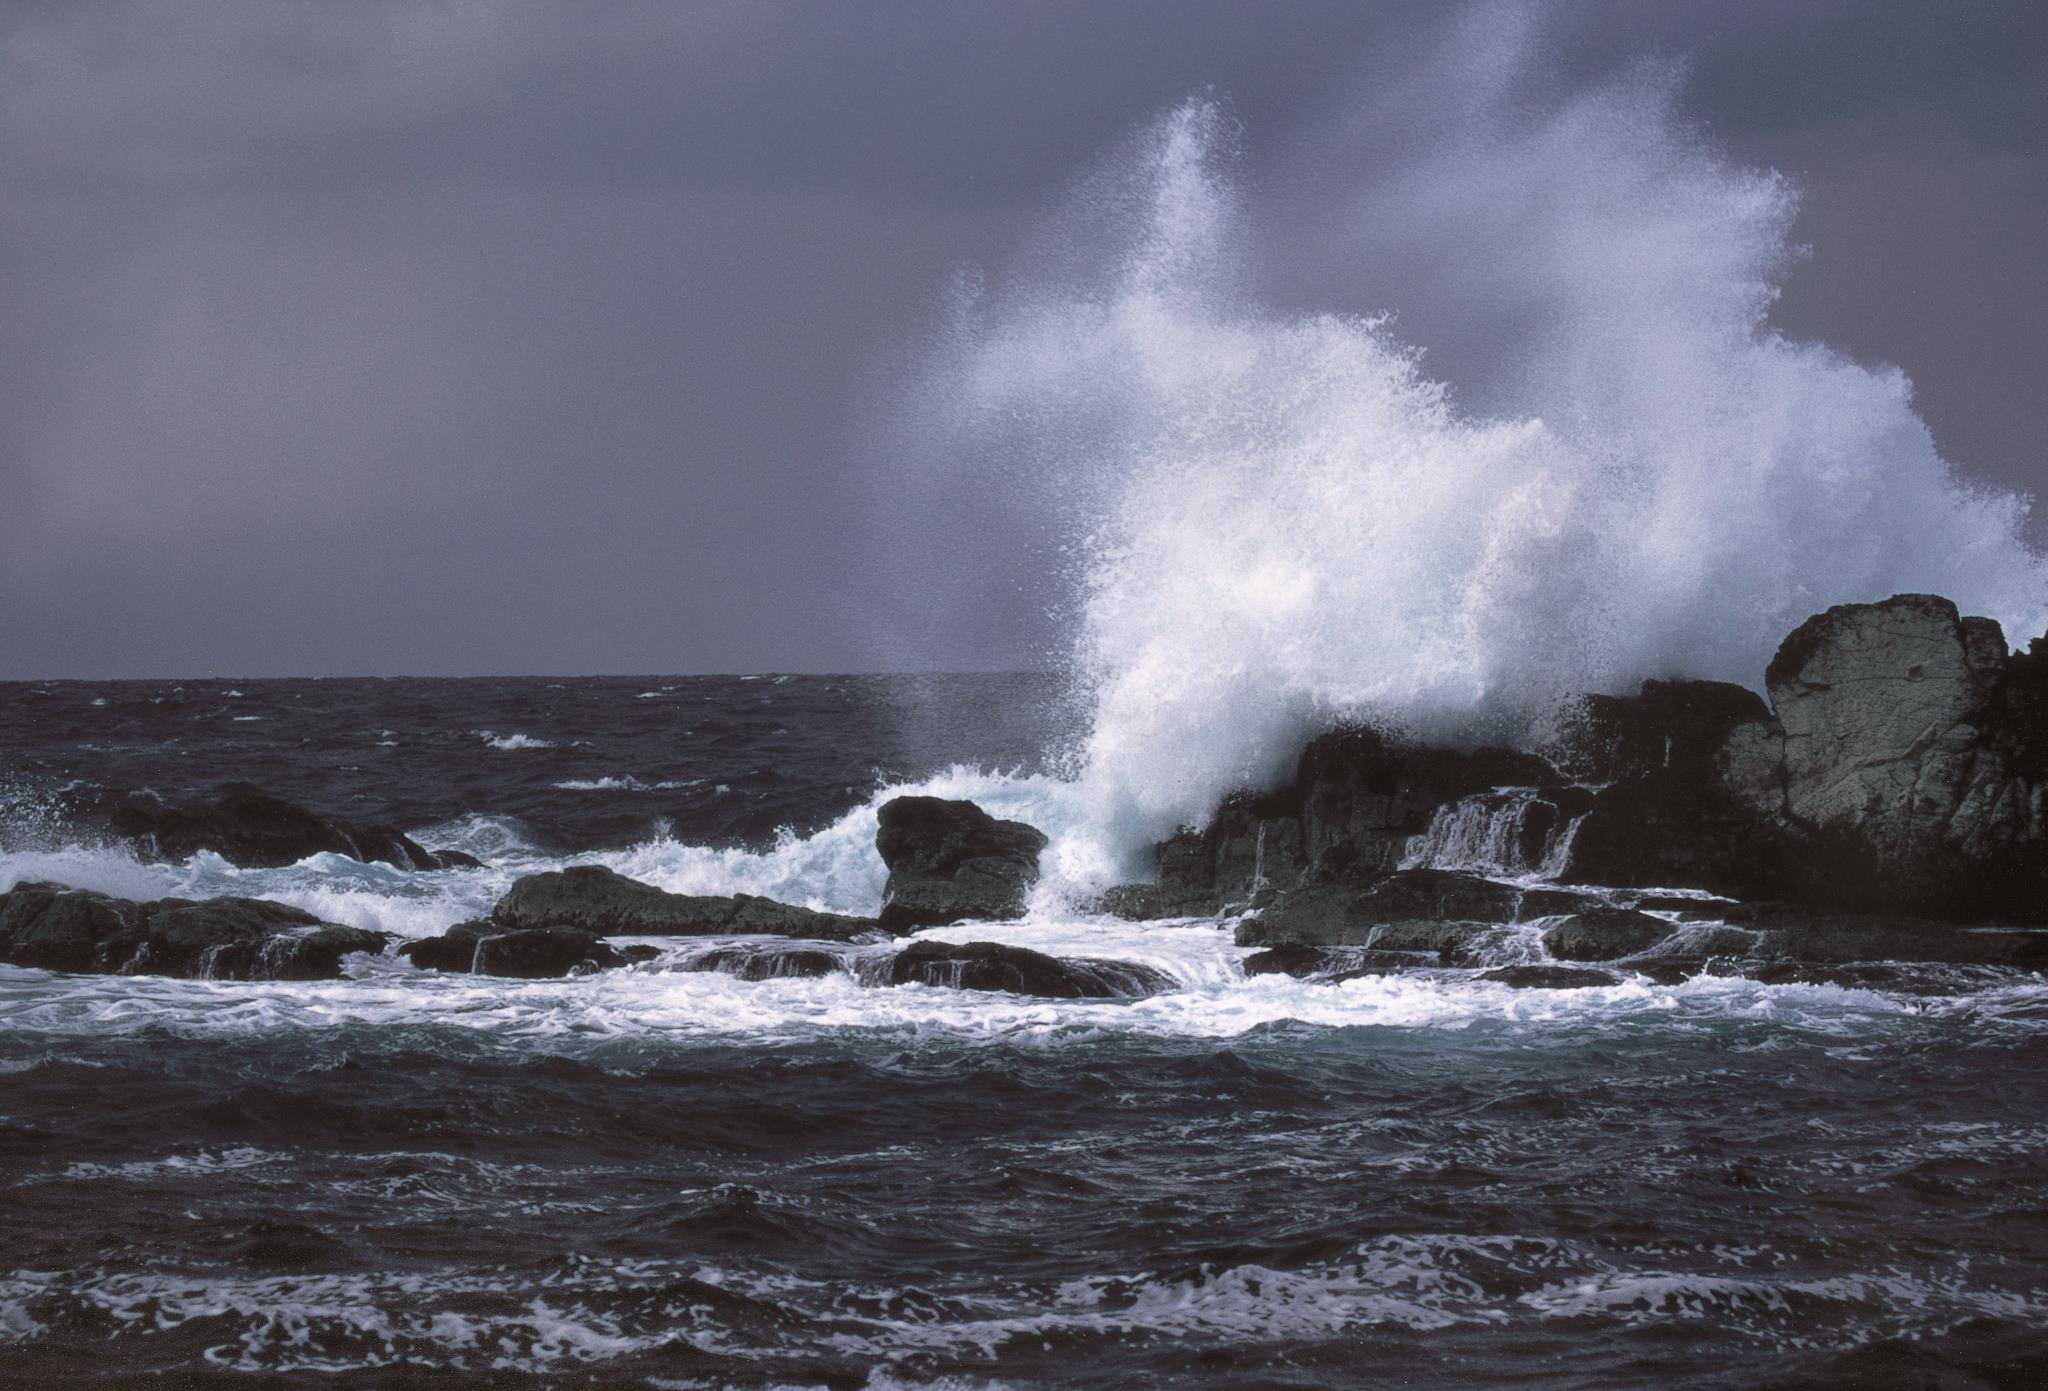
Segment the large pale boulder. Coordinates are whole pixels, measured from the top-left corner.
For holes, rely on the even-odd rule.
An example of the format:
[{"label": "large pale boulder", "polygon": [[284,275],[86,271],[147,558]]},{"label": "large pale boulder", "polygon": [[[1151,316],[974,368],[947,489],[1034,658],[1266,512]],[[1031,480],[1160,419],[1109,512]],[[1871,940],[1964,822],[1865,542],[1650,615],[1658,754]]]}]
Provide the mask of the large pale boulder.
[{"label": "large pale boulder", "polygon": [[2002,752],[1987,741],[1983,720],[2006,672],[2008,656],[2002,631],[1989,619],[1963,617],[1946,598],[1902,594],[1882,603],[1837,606],[1809,620],[1788,637],[1767,670],[1766,681],[1783,733],[1784,811],[1797,823],[1820,832],[1847,836],[1915,885],[1941,873],[1941,860],[1984,858],[2041,835],[2037,800]]}]

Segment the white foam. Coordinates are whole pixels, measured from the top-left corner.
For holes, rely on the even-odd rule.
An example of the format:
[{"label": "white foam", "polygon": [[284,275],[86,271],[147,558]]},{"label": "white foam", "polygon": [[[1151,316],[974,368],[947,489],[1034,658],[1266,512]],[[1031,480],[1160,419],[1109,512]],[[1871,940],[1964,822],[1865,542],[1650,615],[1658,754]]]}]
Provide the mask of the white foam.
[{"label": "white foam", "polygon": [[608,776],[592,779],[574,779],[557,782],[552,785],[558,790],[581,791],[630,791],[677,790],[700,784],[701,780],[666,780],[648,783],[629,775]]},{"label": "white foam", "polygon": [[1066,922],[949,928],[947,937],[1016,942],[1067,954],[1143,961],[1182,983],[1181,988],[1143,1000],[1054,1000],[927,986],[865,987],[849,974],[749,982],[724,974],[667,971],[662,962],[570,980],[516,981],[417,971],[392,958],[353,958],[352,979],[333,982],[222,982],[56,975],[0,966],[0,1027],[64,1037],[159,1029],[206,1037],[359,1025],[444,1027],[469,1031],[492,1045],[521,1050],[538,1039],[555,1048],[597,1047],[620,1038],[697,1038],[772,1043],[875,1030],[1031,1045],[1086,1045],[1105,1035],[1224,1040],[1288,1021],[1305,1027],[1457,1031],[1485,1025],[1574,1047],[1592,1031],[1652,1025],[1660,1029],[1765,1024],[1777,1046],[1850,1047],[1903,1019],[1937,1014],[2004,1035],[2048,1029],[2048,987],[2034,979],[1952,999],[1924,1000],[1830,986],[1770,985],[1734,978],[1699,977],[1668,987],[1630,976],[1620,984],[1564,990],[1520,990],[1461,971],[1369,976],[1334,985],[1271,975],[1244,978],[1226,928]]},{"label": "white foam", "polygon": [[[1958,482],[1914,411],[1906,377],[1776,333],[1766,315],[1787,266],[1795,193],[1779,176],[1734,166],[1675,110],[1675,79],[1656,68],[1562,95],[1530,79],[1536,43],[1494,17],[1444,61],[1358,100],[1297,192],[1321,202],[1307,244],[1271,246],[1228,174],[1231,122],[1206,101],[1176,109],[1081,187],[1054,254],[970,293],[913,401],[929,435],[1020,517],[1049,506],[1078,553],[1076,664],[1095,689],[1095,718],[1083,750],[1083,828],[1053,850],[1064,871],[1115,879],[1141,867],[1145,845],[1207,815],[1226,791],[1276,781],[1313,727],[1347,714],[1379,715],[1434,733],[1533,718],[1559,696],[1677,674],[1755,683],[1783,634],[1821,607],[1908,591],[1941,592],[2026,639],[2048,627],[2048,567],[2020,541],[2023,500]],[[1269,310],[1249,290],[1266,260],[1327,267],[1323,292],[1340,305],[1350,289],[1345,243],[1355,258],[1404,255],[1438,323],[1494,312],[1501,320],[1484,416],[1465,409],[1386,319]],[[1397,311],[1403,283],[1372,282]]]},{"label": "white foam", "polygon": [[491,747],[500,750],[525,750],[556,747],[554,742],[519,733],[500,735],[488,730],[481,730],[472,732]]}]

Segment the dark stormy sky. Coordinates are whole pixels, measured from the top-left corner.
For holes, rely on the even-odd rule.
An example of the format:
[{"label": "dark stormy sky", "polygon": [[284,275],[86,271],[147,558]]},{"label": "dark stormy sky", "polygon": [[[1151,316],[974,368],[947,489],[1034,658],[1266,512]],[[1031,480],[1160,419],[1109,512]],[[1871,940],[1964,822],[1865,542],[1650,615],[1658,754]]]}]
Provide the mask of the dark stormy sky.
[{"label": "dark stormy sky", "polygon": [[[22,0],[0,6],[0,677],[819,670],[1034,663],[1044,654],[1046,594],[1013,544],[948,529],[1002,526],[1002,508],[930,509],[892,465],[878,420],[937,333],[947,287],[964,265],[1003,265],[1076,177],[1131,130],[1191,94],[1214,91],[1243,125],[1247,182],[1302,191],[1278,171],[1371,71],[1397,68],[1442,8],[1354,0],[733,4]],[[1891,0],[1617,0],[1548,7],[1559,82],[1653,52],[1690,61],[1687,107],[1736,158],[1792,175],[1805,193],[1795,238],[1814,247],[1772,314],[1780,330],[1905,368],[1944,455],[1967,477],[2033,491],[2048,472],[2048,6]],[[983,540],[1008,558],[995,584],[966,575]],[[1304,293],[1281,251],[1268,268],[1275,297]],[[952,624],[932,624],[933,596],[958,589]]]}]

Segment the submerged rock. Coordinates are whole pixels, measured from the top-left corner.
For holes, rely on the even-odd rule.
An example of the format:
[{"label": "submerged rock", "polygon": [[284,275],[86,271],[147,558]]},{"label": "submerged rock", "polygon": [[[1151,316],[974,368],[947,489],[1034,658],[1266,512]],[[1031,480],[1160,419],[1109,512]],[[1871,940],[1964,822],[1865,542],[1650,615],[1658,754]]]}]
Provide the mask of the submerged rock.
[{"label": "submerged rock", "polygon": [[622,876],[602,865],[583,865],[521,877],[492,909],[491,920],[501,929],[570,929],[600,935],[775,935],[846,941],[877,934],[874,920],[814,911],[751,895],[707,896],[675,894]]},{"label": "submerged rock", "polygon": [[180,861],[201,850],[212,851],[233,864],[248,868],[288,866],[315,854],[326,853],[413,870],[439,869],[435,854],[388,826],[347,822],[326,817],[272,795],[251,783],[228,783],[217,789],[211,802],[190,806],[169,806],[144,798],[127,798],[110,810],[109,827],[149,857]]},{"label": "submerged rock", "polygon": [[1021,822],[996,819],[971,802],[923,796],[893,798],[879,807],[876,846],[889,870],[879,922],[885,930],[896,933],[972,920],[1005,920],[1020,917],[1039,875],[1038,858],[1048,841],[1041,832]]},{"label": "submerged rock", "polygon": [[1140,964],[1105,960],[1057,958],[1025,948],[990,942],[953,943],[921,939],[898,954],[890,965],[889,985],[917,983],[969,990],[1002,992],[1051,998],[1138,998],[1173,989],[1176,983],[1162,972]]},{"label": "submerged rock", "polygon": [[1269,948],[1247,957],[1242,964],[1247,977],[1277,974],[1299,979],[1332,984],[1367,976],[1392,974],[1441,965],[1441,955],[1416,951],[1389,951],[1336,947],[1316,947],[1295,944]]},{"label": "submerged rock", "polygon": [[1598,969],[1541,964],[1523,964],[1494,969],[1480,973],[1479,980],[1505,984],[1515,989],[1572,989],[1618,985],[1622,979],[1613,973]]},{"label": "submerged rock", "polygon": [[592,933],[566,928],[507,928],[491,921],[458,923],[441,936],[402,944],[398,951],[418,967],[446,972],[528,979],[557,978],[625,965],[632,957]]},{"label": "submerged rock", "polygon": [[199,901],[176,898],[139,902],[51,883],[29,882],[0,896],[0,959],[11,964],[71,972],[192,977],[229,980],[313,980],[339,977],[341,960],[351,952],[380,952],[389,939],[386,934],[328,923],[287,904],[233,897]]}]

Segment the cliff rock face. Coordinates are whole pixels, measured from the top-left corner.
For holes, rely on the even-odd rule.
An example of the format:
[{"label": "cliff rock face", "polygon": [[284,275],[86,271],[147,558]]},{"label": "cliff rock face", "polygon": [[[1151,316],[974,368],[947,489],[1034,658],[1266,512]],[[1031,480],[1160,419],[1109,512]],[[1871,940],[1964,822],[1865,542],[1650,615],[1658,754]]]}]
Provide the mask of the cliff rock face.
[{"label": "cliff rock face", "polygon": [[[1879,603],[1837,606],[1809,620],[1787,637],[1764,675],[1770,706],[1740,688],[1701,683],[1648,683],[1637,698],[1589,697],[1582,740],[1593,747],[1588,770],[1611,778],[1576,837],[1564,877],[1603,884],[1682,884],[1750,897],[1783,897],[1832,908],[1893,908],[1946,916],[2043,917],[2048,850],[2043,838],[2043,662],[2010,656],[1995,622],[1961,616],[1950,600],[1902,594]],[[1661,733],[1667,753],[1661,766],[1653,756]]]}]

